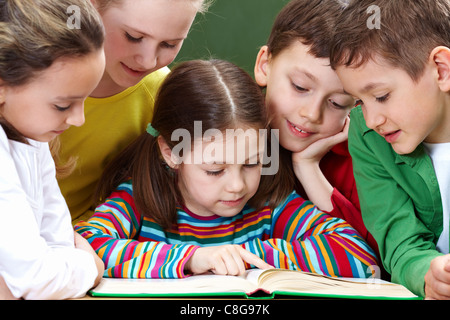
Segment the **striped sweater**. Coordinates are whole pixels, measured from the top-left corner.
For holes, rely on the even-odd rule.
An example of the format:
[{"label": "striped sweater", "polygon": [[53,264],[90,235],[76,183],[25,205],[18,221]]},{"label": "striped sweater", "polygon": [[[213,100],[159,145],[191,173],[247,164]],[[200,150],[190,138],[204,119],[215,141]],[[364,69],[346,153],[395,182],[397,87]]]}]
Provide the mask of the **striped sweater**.
[{"label": "striped sweater", "polygon": [[95,213],[87,222],[81,221],[75,226],[75,230],[86,238],[105,263],[105,277],[142,278],[181,278],[187,276],[183,267],[198,247],[237,244],[258,256],[274,267],[306,271],[333,276],[356,277],[367,277],[372,275],[372,266],[377,264],[374,252],[364,241],[359,234],[344,221],[330,216],[322,212],[294,192],[280,205],[273,210],[267,207],[257,211],[247,206],[235,217],[201,217],[179,206],[177,213],[177,221],[169,231],[164,230],[151,219],[140,215],[135,209],[131,181],[120,185],[105,202],[97,207]]}]

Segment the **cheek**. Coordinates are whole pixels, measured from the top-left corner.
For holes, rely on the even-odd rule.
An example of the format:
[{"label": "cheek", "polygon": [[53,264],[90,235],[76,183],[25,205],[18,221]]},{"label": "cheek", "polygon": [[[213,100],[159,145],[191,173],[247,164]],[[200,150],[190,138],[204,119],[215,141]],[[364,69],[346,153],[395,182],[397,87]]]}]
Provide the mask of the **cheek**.
[{"label": "cheek", "polygon": [[334,115],[329,116],[325,116],[325,119],[324,124],[321,131],[323,135],[331,136],[341,132],[344,127],[348,112],[344,112],[346,113],[341,113]]},{"label": "cheek", "polygon": [[199,202],[205,203],[215,194],[217,187],[217,183],[213,183],[206,177],[201,176],[201,173],[195,173],[188,177],[183,178],[185,188],[188,192],[192,198]]},{"label": "cheek", "polygon": [[170,51],[168,50],[164,50],[158,54],[158,64],[156,69],[158,69],[166,66],[173,62],[177,55],[180,49],[179,47],[178,49],[174,49]]},{"label": "cheek", "polygon": [[115,60],[123,58],[130,55],[130,44],[126,41],[125,37],[120,34],[116,32],[117,33],[113,33],[106,37],[105,42],[104,48],[105,56],[107,64],[115,61]]},{"label": "cheek", "polygon": [[249,191],[254,194],[257,190],[258,189],[261,177],[261,169],[259,170],[254,170],[246,175],[246,184]]}]

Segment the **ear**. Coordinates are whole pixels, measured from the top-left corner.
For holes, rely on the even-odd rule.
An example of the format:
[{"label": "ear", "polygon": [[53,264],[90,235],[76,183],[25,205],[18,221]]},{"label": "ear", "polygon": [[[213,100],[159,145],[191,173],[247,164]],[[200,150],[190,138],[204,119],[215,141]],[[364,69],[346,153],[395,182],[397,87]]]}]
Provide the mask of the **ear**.
[{"label": "ear", "polygon": [[173,169],[176,169],[178,165],[175,159],[173,159],[173,156],[171,148],[168,145],[165,140],[162,136],[157,136],[157,141],[160,151],[161,154],[164,159],[164,160],[169,167]]},{"label": "ear", "polygon": [[440,88],[443,92],[450,92],[450,48],[444,46],[441,46],[434,48],[430,55],[430,59],[434,62],[433,63],[436,67],[438,77],[437,78],[438,84]]},{"label": "ear", "polygon": [[254,71],[255,80],[258,84],[259,86],[263,87],[267,86],[267,75],[269,60],[268,46],[262,46],[257,55]]}]

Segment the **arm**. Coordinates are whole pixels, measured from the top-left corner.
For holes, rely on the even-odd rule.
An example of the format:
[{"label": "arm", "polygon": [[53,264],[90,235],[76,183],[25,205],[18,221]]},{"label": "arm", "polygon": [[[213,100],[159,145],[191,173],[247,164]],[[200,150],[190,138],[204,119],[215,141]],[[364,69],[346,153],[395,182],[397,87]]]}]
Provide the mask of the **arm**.
[{"label": "arm", "polygon": [[93,248],[103,261],[106,269],[105,276],[112,277],[135,278],[181,278],[186,276],[184,271],[186,263],[198,247],[197,246],[180,244],[172,245],[164,243],[164,233],[159,226],[155,224],[157,230],[161,235],[161,241],[140,241],[136,240],[141,231],[142,217],[135,211],[130,182],[121,185],[106,201],[96,209],[96,213],[87,222],[81,221],[75,226],[75,230],[88,240]]},{"label": "arm", "polygon": [[[352,116],[352,123],[349,134],[349,148],[352,156],[356,181],[359,195],[363,219],[368,230],[374,237],[378,243],[382,260],[385,268],[392,276],[392,281],[403,285],[418,295],[424,296],[424,277],[430,265],[431,260],[441,255],[436,251],[433,240],[437,236],[426,226],[437,224],[429,217],[433,217],[433,202],[430,197],[431,192],[423,179],[430,179],[430,175],[421,177],[417,172],[405,163],[397,164],[399,161],[391,146],[373,131],[368,131],[364,124],[364,119],[360,109],[356,109]],[[421,203],[421,207],[417,207],[417,203]]]},{"label": "arm", "polygon": [[293,167],[295,175],[302,185],[307,195],[308,199],[312,202],[319,208],[324,211],[330,211],[334,208],[331,200],[334,189],[323,173],[319,165],[320,161],[331,148],[337,144],[347,140],[349,124],[351,120],[347,119],[344,127],[342,131],[333,136],[319,140],[315,142],[302,151],[292,154]]},{"label": "arm", "polygon": [[331,217],[320,211],[308,201],[307,202],[293,192],[283,205],[278,207],[273,213],[272,238],[264,241],[257,239],[244,244],[244,248],[263,258],[266,262],[278,268],[295,269],[333,276],[354,277],[367,277],[373,275],[370,266],[378,265],[372,250],[352,228],[343,220]]},{"label": "arm", "polygon": [[[67,208],[61,210],[54,216],[47,211],[53,206],[48,203],[47,191],[52,190],[47,188],[54,182],[46,175],[52,173],[56,183],[50,155],[48,148],[38,154],[23,152],[29,146],[22,146],[0,138],[0,155],[2,162],[0,173],[0,204],[3,213],[0,227],[0,274],[10,290],[15,297],[27,299],[63,299],[83,296],[93,285],[96,274],[95,266],[92,257],[81,251],[74,248],[73,233]],[[20,163],[11,156],[16,153],[9,148],[17,148],[22,157]],[[53,222],[53,218],[57,219],[53,229],[48,227]],[[58,222],[67,222],[67,226],[58,225]],[[69,230],[66,235],[63,230]],[[29,145],[30,150],[35,149]],[[61,196],[60,201],[64,202]]]}]

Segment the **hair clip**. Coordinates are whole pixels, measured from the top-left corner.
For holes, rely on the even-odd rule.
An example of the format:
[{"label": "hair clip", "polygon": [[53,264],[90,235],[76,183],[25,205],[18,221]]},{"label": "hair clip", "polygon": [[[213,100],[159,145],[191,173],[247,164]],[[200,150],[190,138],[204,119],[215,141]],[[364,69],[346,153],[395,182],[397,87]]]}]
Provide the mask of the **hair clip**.
[{"label": "hair clip", "polygon": [[146,130],[147,132],[148,133],[154,137],[155,137],[155,138],[159,136],[159,131],[154,128],[151,123],[149,123]]}]

